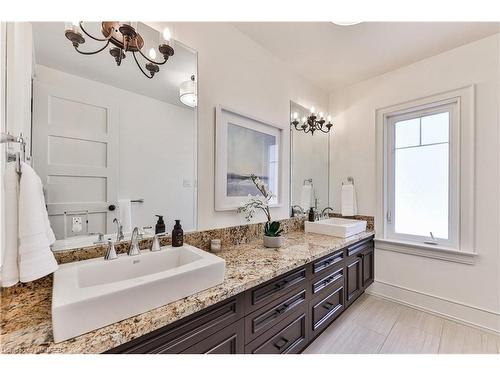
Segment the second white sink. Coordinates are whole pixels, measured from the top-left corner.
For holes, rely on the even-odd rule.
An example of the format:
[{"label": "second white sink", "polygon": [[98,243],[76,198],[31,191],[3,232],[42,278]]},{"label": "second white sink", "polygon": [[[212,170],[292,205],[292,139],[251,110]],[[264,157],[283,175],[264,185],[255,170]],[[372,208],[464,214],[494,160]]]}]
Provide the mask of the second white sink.
[{"label": "second white sink", "polygon": [[305,232],[315,233],[327,235],[344,238],[360,233],[366,230],[367,221],[362,220],[358,220],[339,218],[330,218],[313,222],[305,221]]},{"label": "second white sink", "polygon": [[143,251],[137,256],[120,255],[118,259],[106,261],[102,258],[64,264],[55,272],[52,301],[52,317],[54,341],[59,342],[153,309],[219,284],[224,280],[225,266],[224,259],[189,245],[178,247],[165,247],[157,252]]}]

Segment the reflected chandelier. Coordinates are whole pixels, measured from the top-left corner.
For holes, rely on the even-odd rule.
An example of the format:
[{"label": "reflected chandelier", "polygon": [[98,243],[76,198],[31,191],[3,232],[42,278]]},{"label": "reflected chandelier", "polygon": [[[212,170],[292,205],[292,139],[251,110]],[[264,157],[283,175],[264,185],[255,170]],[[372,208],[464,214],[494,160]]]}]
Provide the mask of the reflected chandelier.
[{"label": "reflected chandelier", "polygon": [[[149,51],[149,58],[141,50],[144,46],[144,39],[136,30],[132,25],[131,22],[105,21],[101,23],[101,30],[103,37],[96,37],[89,34],[85,29],[82,21],[78,22],[65,23],[65,35],[67,39],[71,41],[73,46],[78,53],[85,55],[91,55],[96,54],[104,50],[110,43],[113,45],[109,52],[114,58],[119,67],[122,61],[126,56],[125,52],[131,52],[137,65],[141,71],[146,77],[151,79],[160,70],[159,66],[165,64],[169,58],[174,55],[174,50],[171,46],[171,35],[168,29],[164,29],[162,43],[158,46],[158,50],[163,57],[163,61],[155,61],[156,57],[156,51],[153,47]],[[78,46],[86,42],[83,34],[93,40],[101,42],[105,42],[104,46],[95,51],[81,51]],[[139,62],[136,55],[138,52],[147,62],[144,69]]]},{"label": "reflected chandelier", "polygon": [[295,127],[296,130],[301,131],[305,133],[311,133],[312,136],[315,131],[320,131],[324,133],[329,133],[331,128],[333,125],[331,122],[331,116],[327,115],[326,120],[322,112],[316,114],[313,106],[310,114],[308,117],[304,117],[299,121],[297,112],[294,112],[292,116],[292,120],[291,124]]}]

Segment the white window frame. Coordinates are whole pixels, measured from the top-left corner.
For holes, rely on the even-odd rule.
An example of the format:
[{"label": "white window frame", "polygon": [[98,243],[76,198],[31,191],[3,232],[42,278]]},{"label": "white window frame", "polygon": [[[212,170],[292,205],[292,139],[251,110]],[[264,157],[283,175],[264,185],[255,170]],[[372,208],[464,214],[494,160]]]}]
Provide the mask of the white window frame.
[{"label": "white window frame", "polygon": [[388,114],[385,119],[385,125],[387,128],[387,138],[386,143],[387,147],[386,194],[387,205],[386,222],[387,227],[386,232],[386,238],[391,239],[413,242],[424,244],[432,240],[430,236],[422,236],[399,233],[395,232],[395,223],[396,219],[395,212],[395,124],[400,121],[427,116],[439,113],[449,112],[449,136],[448,143],[449,147],[448,206],[448,239],[435,237],[437,245],[452,248],[459,248],[459,188],[459,125],[458,104],[455,99],[448,100],[429,104],[415,108],[411,108]]},{"label": "white window frame", "polygon": [[[475,262],[475,239],[474,235],[475,221],[474,187],[475,175],[474,169],[475,157],[475,105],[474,85],[436,94],[383,108],[376,109],[376,189],[377,203],[375,219],[376,241],[376,248],[383,250],[399,252],[470,264]],[[421,238],[414,238],[403,236],[391,236],[391,229],[386,216],[390,206],[388,193],[388,173],[391,166],[388,162],[389,139],[388,122],[391,118],[420,111],[436,109],[437,106],[453,106],[453,115],[450,119],[450,173],[449,186],[455,185],[448,196],[452,201],[448,208],[455,210],[449,218],[449,223],[452,227],[449,236],[454,241],[442,241],[438,239],[438,245],[427,244],[423,242]]]}]

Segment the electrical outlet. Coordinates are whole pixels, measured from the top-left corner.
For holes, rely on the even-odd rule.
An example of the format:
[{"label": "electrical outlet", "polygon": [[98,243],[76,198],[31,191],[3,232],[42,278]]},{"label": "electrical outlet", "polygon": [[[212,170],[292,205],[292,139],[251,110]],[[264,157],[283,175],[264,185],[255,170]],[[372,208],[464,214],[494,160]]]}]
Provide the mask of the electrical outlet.
[{"label": "electrical outlet", "polygon": [[81,233],[83,229],[83,218],[81,217],[73,217],[72,220],[72,233]]}]

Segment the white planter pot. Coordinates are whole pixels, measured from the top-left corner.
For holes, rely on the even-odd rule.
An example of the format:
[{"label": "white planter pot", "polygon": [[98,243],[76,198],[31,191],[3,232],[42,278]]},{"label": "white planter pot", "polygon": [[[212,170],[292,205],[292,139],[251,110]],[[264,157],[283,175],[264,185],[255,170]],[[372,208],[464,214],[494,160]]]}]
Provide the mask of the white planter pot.
[{"label": "white planter pot", "polygon": [[267,236],[264,235],[264,238],[263,243],[265,247],[270,248],[278,248],[282,246],[283,238],[282,236],[277,237],[273,237]]}]

